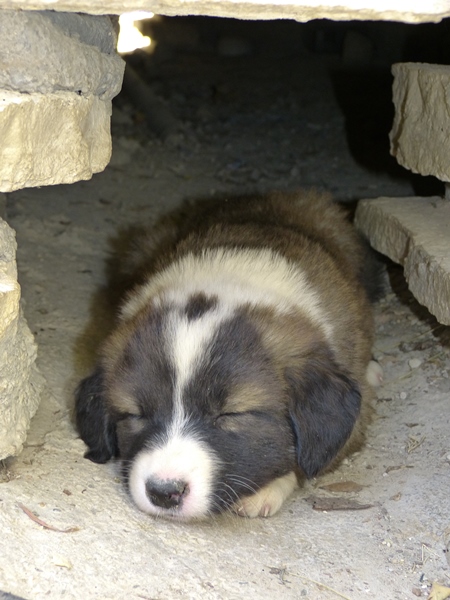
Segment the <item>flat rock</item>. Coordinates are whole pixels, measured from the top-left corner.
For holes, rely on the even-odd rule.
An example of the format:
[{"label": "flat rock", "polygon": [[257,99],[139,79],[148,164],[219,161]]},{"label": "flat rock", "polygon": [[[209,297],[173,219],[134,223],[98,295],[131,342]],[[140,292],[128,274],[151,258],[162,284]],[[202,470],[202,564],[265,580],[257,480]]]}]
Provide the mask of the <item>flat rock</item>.
[{"label": "flat rock", "polygon": [[94,173],[102,171],[108,163],[111,155],[110,121],[111,111],[111,101],[102,99],[93,95],[86,97],[70,92],[57,92],[50,94],[22,94],[0,89],[0,138],[2,142],[0,146],[0,191],[7,192],[22,188],[63,183],[72,183],[76,181],[90,179]]},{"label": "flat rock", "polygon": [[83,95],[95,95],[107,99],[111,99],[118,94],[121,88],[124,69],[124,62],[116,51],[116,33],[110,18],[106,16],[99,16],[43,12],[27,12],[11,10],[4,10],[0,16],[0,55],[2,67],[0,71],[0,89],[31,93],[36,92],[45,94],[57,91],[71,91]]},{"label": "flat rock", "polygon": [[151,11],[156,14],[172,16],[179,15],[203,15],[249,19],[269,19],[288,18],[303,21],[324,18],[335,20],[377,20],[400,21],[413,23],[428,22],[438,22],[450,15],[450,7],[446,0],[436,0],[432,3],[421,0],[409,4],[407,9],[404,0],[395,0],[389,3],[382,3],[378,0],[361,0],[357,2],[342,0],[338,3],[321,0],[285,0],[281,2],[271,2],[264,0],[233,1],[229,0],[214,1],[208,0],[190,0],[182,2],[171,0],[156,0],[152,3],[148,0],[107,0],[103,2],[90,2],[84,0],[0,0],[0,8],[19,8],[29,10],[42,10],[50,8],[57,11],[80,12],[94,14],[117,14],[137,10]]},{"label": "flat rock", "polygon": [[359,202],[355,218],[356,225],[368,239],[373,247],[404,267],[405,276],[411,291],[420,303],[426,306],[433,315],[443,324],[450,325],[450,201],[437,197],[415,197],[413,198],[380,198],[369,200],[363,200]]},{"label": "flat rock", "polygon": [[20,308],[20,287],[17,281],[17,271],[15,258],[16,244],[14,231],[0,218],[0,460],[18,454],[22,449],[32,417],[36,412],[44,382],[37,370],[35,364],[37,348],[32,335],[26,323]]},{"label": "flat rock", "polygon": [[415,173],[434,176],[443,181],[450,182],[450,161],[449,157],[450,123],[448,116],[450,112],[450,96],[448,91],[450,86],[450,66],[418,63],[397,63],[391,68],[394,76],[393,91],[393,100],[395,107],[395,117],[390,135],[391,153],[401,165]]}]

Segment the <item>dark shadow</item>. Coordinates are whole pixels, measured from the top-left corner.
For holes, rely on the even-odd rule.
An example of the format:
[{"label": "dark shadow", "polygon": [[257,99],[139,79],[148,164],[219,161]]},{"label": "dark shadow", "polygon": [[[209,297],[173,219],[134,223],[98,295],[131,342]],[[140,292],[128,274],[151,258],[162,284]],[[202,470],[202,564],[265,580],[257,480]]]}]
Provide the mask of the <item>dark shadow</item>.
[{"label": "dark shadow", "polygon": [[[359,23],[335,24],[331,27],[339,32],[341,27],[347,28],[347,33],[356,31],[367,42],[372,44],[373,58],[362,64],[347,64],[343,59],[340,65],[329,70],[336,98],[345,118],[347,139],[350,151],[357,162],[372,171],[389,174],[392,178],[409,180],[417,196],[443,195],[443,184],[434,177],[415,174],[400,166],[390,154],[389,133],[392,127],[395,112],[392,100],[392,91],[393,77],[391,73],[391,65],[395,62],[419,62],[445,64],[450,63],[450,19],[437,24],[410,25],[399,23],[363,22]],[[345,44],[345,37],[341,36],[342,44]]]},{"label": "dark shadow", "polygon": [[415,194],[419,196],[443,195],[444,190],[442,182],[431,176],[424,176],[412,173],[398,164],[396,160],[390,153],[389,133],[392,127],[394,116],[394,106],[392,102],[392,85],[393,79],[389,68],[376,68],[367,66],[358,68],[347,69],[342,67],[331,71],[331,77],[336,97],[346,120],[346,132],[349,149],[355,159],[358,163],[372,171],[389,174],[392,178],[406,180],[410,182]]},{"label": "dark shadow", "polygon": [[[410,290],[404,274],[404,268],[386,258],[387,271],[391,288],[402,304],[408,307],[417,318],[428,326],[430,331],[443,347],[450,348],[450,327],[439,323],[434,315],[431,314],[427,308],[419,303]],[[420,345],[424,343],[421,339],[404,343],[404,351],[420,350],[424,350]]]},{"label": "dark shadow", "polygon": [[389,154],[389,132],[391,128],[394,115],[394,109],[391,98],[392,78],[389,68],[375,68],[368,66],[355,68],[337,68],[332,70],[330,74],[338,103],[345,117],[347,138],[350,151],[358,163],[374,171],[386,172],[395,177],[408,177],[405,172]]}]

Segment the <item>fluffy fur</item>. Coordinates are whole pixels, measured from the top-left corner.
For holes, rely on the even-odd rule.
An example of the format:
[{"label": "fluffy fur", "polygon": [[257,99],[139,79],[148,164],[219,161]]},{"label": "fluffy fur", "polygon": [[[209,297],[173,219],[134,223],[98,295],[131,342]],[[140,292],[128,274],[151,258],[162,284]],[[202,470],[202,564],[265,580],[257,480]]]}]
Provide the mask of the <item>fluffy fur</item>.
[{"label": "fluffy fur", "polygon": [[153,515],[189,519],[229,510],[248,517],[274,515],[297,485],[298,476],[314,477],[358,443],[368,410],[369,382],[375,383],[381,374],[371,362],[372,317],[366,282],[374,283],[364,270],[367,250],[341,210],[329,197],[312,191],[227,201],[218,206],[206,205],[157,238],[140,238],[137,255],[142,279],[123,302],[118,326],[105,343],[96,369],[77,389],[76,409],[79,432],[89,448],[86,457],[98,463],[120,456],[129,491],[138,508]]}]

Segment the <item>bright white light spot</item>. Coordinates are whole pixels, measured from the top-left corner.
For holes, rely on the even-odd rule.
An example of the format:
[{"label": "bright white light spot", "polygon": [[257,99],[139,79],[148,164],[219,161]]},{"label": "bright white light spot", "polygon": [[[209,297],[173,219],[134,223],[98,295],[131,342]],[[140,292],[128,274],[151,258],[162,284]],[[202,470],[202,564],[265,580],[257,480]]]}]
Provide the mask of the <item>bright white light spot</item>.
[{"label": "bright white light spot", "polygon": [[150,12],[142,11],[135,11],[122,14],[119,18],[120,31],[119,34],[117,49],[119,53],[126,53],[131,52],[138,48],[143,48],[151,45],[151,39],[147,36],[143,36],[142,34],[135,25],[135,21],[152,18],[154,14]]}]

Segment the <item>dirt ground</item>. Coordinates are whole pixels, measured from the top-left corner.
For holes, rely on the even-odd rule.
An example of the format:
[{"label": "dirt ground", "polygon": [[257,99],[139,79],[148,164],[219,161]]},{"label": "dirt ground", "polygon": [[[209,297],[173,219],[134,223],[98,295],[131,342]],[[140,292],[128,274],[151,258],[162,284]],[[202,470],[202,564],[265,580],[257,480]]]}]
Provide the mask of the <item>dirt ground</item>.
[{"label": "dirt ground", "polygon": [[[347,64],[342,56],[322,44],[318,51],[281,48],[272,41],[264,51],[245,28],[231,41],[220,32],[203,44],[187,36],[183,47],[163,43],[151,62],[135,59],[136,69],[147,68],[150,88],[172,112],[175,126],[163,140],[149,129],[143,116],[126,96],[116,101],[112,119],[114,155],[106,171],[88,181],[66,186],[23,190],[7,195],[7,219],[17,232],[19,269],[26,317],[39,345],[38,364],[49,385],[21,456],[5,462],[0,472],[0,589],[31,600],[55,599],[122,600],[221,599],[359,599],[399,600],[428,596],[432,582],[450,586],[450,435],[449,329],[439,325],[409,294],[400,268],[390,264],[387,294],[375,308],[377,334],[374,355],[384,369],[384,384],[377,390],[376,417],[368,431],[366,447],[343,462],[334,472],[306,483],[273,519],[218,518],[204,523],[174,523],[154,519],[139,512],[127,496],[114,465],[99,466],[83,459],[84,445],[78,438],[71,419],[74,385],[91,368],[96,345],[111,325],[112,317],[104,298],[112,239],[130,224],[150,224],[185,199],[310,186],[330,190],[339,201],[354,201],[361,198],[436,193],[440,188],[433,181],[411,176],[389,156],[387,136],[392,115],[389,70],[373,61],[367,66]],[[229,47],[239,49],[238,56],[229,56]]]}]

